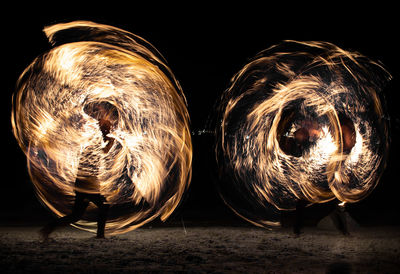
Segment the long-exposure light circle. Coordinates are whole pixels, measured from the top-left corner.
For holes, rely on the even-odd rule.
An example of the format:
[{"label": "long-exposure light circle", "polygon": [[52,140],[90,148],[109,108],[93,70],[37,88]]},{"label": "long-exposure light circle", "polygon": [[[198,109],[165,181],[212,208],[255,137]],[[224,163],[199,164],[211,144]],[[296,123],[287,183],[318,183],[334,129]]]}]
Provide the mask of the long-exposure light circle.
[{"label": "long-exposure light circle", "polygon": [[236,213],[249,221],[262,226],[279,225],[279,213],[283,210],[295,210],[297,201],[302,200],[310,204],[326,202],[336,198],[343,202],[356,202],[366,197],[375,187],[384,169],[388,150],[388,129],[384,107],[380,99],[384,85],[391,77],[379,62],[372,61],[358,53],[345,51],[330,43],[324,42],[307,42],[285,41],[262,52],[247,64],[235,75],[229,88],[223,93],[219,106],[216,153],[221,176],[218,185],[222,198]]},{"label": "long-exposure light circle", "polygon": [[[83,148],[93,146],[98,142],[105,146],[99,124],[87,110],[92,105],[110,106],[113,110],[113,125],[107,137],[115,140],[107,154],[97,151],[96,163],[88,163],[88,167],[97,167],[100,184],[100,191],[111,206],[106,227],[106,233],[113,234],[129,231],[159,216],[164,220],[174,211],[190,182],[192,152],[188,113],[184,96],[180,86],[156,49],[142,38],[115,27],[83,21],[48,26],[44,31],[54,47],[34,60],[20,76],[13,99],[12,121],[14,134],[27,157],[29,172],[40,200],[58,216],[64,216],[71,211],[74,198],[74,185]],[[75,224],[78,228],[95,231],[96,207],[91,205],[81,222]]]}]

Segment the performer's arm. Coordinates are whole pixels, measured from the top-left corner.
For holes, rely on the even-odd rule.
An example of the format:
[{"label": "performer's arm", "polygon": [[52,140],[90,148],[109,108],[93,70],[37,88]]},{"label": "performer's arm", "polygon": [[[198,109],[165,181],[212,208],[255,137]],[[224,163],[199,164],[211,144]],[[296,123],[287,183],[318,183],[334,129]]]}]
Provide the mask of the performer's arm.
[{"label": "performer's arm", "polygon": [[110,137],[106,137],[105,140],[106,142],[107,140],[107,143],[105,147],[103,148],[103,152],[106,153],[108,153],[111,148],[113,144],[115,139]]}]

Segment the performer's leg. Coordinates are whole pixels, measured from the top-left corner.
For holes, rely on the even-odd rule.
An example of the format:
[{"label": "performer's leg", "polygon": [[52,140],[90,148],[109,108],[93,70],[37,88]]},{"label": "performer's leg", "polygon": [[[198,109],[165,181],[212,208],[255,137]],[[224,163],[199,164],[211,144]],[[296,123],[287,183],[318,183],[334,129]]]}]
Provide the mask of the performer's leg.
[{"label": "performer's leg", "polygon": [[332,211],[331,218],[336,228],[344,235],[349,235],[345,213],[345,205],[339,204],[338,204],[333,212]]},{"label": "performer's leg", "polygon": [[302,227],[303,227],[304,211],[306,204],[306,202],[302,200],[299,200],[296,205],[295,216],[295,221],[293,229],[294,234],[298,236],[300,235]]},{"label": "performer's leg", "polygon": [[98,194],[93,196],[92,197],[91,201],[97,206],[99,211],[98,215],[98,219],[97,238],[104,238],[105,234],[105,225],[106,223],[109,206],[110,205],[106,203],[106,199],[102,195]]},{"label": "performer's leg", "polygon": [[83,215],[89,203],[90,202],[86,199],[84,194],[77,192],[76,191],[76,195],[74,205],[71,214],[65,216],[54,220],[41,229],[40,232],[44,240],[46,240],[49,236],[57,227],[67,225],[71,223],[77,222]]}]

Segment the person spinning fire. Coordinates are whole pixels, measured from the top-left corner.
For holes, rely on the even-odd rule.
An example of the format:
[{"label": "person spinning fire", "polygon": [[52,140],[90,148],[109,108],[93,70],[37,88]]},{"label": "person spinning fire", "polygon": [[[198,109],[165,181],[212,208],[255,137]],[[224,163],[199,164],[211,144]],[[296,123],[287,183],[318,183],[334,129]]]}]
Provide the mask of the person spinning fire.
[{"label": "person spinning fire", "polygon": [[99,170],[101,163],[101,158],[107,154],[113,146],[114,138],[107,136],[115,125],[118,119],[118,112],[114,105],[107,102],[96,102],[87,104],[84,108],[85,113],[97,120],[98,127],[101,131],[102,137],[98,136],[93,136],[90,144],[83,147],[81,151],[77,175],[74,188],[75,194],[75,199],[73,208],[71,214],[65,216],[57,219],[49,223],[39,231],[44,242],[49,238],[49,236],[57,227],[67,225],[79,221],[83,215],[90,202],[94,203],[98,207],[97,230],[97,234],[96,238],[105,238],[105,227],[109,205],[100,191]]},{"label": "person spinning fire", "polygon": [[[302,126],[293,133],[293,138],[287,138],[283,137],[280,144],[285,152],[298,157],[302,154],[304,150],[318,138],[321,132],[317,122],[306,120],[301,122]],[[354,126],[350,119],[340,115],[339,119],[342,136],[342,148],[344,154],[349,154],[351,150],[354,146],[356,141],[355,138],[355,131]],[[345,203],[338,203],[331,213],[330,216],[336,228],[344,235],[349,235],[349,234],[346,222],[345,209]],[[300,235],[303,226],[304,212],[308,202],[304,200],[299,199],[296,204],[295,217],[293,228],[293,231],[296,236]]]}]

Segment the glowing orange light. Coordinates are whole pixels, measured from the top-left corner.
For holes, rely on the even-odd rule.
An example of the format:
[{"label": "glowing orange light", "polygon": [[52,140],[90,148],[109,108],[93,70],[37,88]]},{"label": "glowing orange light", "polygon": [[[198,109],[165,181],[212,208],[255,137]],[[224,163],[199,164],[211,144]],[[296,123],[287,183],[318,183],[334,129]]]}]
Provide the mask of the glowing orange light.
[{"label": "glowing orange light", "polygon": [[[85,160],[98,169],[101,193],[111,205],[106,230],[108,234],[122,233],[134,229],[159,216],[164,220],[174,211],[190,182],[192,151],[186,102],[180,86],[156,49],[143,39],[126,31],[110,26],[83,21],[48,26],[44,30],[49,40],[55,47],[35,59],[21,75],[13,99],[12,123],[14,134],[27,157],[29,172],[40,200],[58,216],[64,216],[71,211],[74,195],[74,184],[78,171],[79,157],[86,157],[81,153],[86,147],[100,143],[102,148],[95,151],[97,160],[93,164],[93,157]],[[84,108],[93,103],[105,103],[113,106],[117,112],[115,124],[106,137],[116,140],[112,143],[103,140],[98,121],[85,112]],[[80,228],[93,231],[96,211],[94,206],[89,208],[82,221],[75,225]]]},{"label": "glowing orange light", "polygon": [[374,62],[358,53],[345,51],[330,43],[324,42],[308,42],[286,41],[262,52],[240,70],[232,80],[231,86],[223,93],[220,104],[217,131],[218,138],[216,150],[218,163],[221,168],[219,187],[223,199],[236,213],[253,223],[263,226],[279,225],[279,210],[295,210],[297,201],[302,200],[312,203],[323,203],[336,198],[342,202],[356,202],[366,197],[376,186],[385,166],[388,148],[388,128],[385,118],[385,111],[379,98],[385,83],[390,79],[390,75],[379,62]]}]

